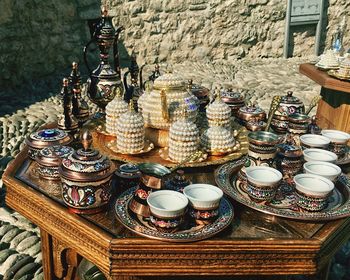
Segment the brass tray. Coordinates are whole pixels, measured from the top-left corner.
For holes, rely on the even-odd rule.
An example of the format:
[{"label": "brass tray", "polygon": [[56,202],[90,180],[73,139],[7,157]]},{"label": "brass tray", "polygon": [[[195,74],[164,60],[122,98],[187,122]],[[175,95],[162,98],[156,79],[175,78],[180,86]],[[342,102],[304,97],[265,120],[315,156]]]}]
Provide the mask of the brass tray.
[{"label": "brass tray", "polygon": [[[168,160],[164,159],[160,156],[159,152],[161,148],[157,147],[147,153],[143,154],[135,155],[126,155],[114,152],[107,146],[109,142],[113,141],[115,137],[99,133],[96,130],[92,131],[93,141],[93,146],[103,154],[107,156],[111,159],[123,162],[128,162],[136,164],[141,163],[147,162],[152,163],[158,163],[163,165],[167,167],[173,167],[178,164]],[[248,148],[247,131],[243,126],[238,131],[236,139],[240,144],[240,150],[223,156],[217,156],[209,155],[205,160],[201,161],[196,161],[183,164],[184,167],[200,167],[214,165],[219,165],[240,158],[248,152]]]},{"label": "brass tray", "polygon": [[245,191],[245,181],[240,179],[234,174],[245,161],[239,160],[237,161],[231,162],[219,167],[215,172],[215,179],[218,186],[229,196],[238,202],[246,206],[261,212],[277,216],[299,220],[322,221],[332,220],[350,216],[350,180],[346,175],[342,174],[340,175],[338,180],[335,184],[335,188],[329,200],[328,207],[322,211],[318,212],[310,212],[300,209],[295,203],[295,199],[294,188],[291,184],[284,181],[280,185],[274,200],[270,203],[266,202],[253,202]]},{"label": "brass tray", "polygon": [[338,71],[336,70],[330,70],[326,73],[331,76],[341,80],[350,81],[350,76],[345,76],[339,75]]},{"label": "brass tray", "polygon": [[164,241],[183,243],[196,241],[206,239],[215,235],[223,230],[230,225],[233,219],[234,215],[233,207],[227,199],[223,197],[220,204],[219,213],[219,217],[212,223],[208,225],[203,225],[199,226],[188,224],[186,228],[174,233],[160,232],[148,223],[148,219],[140,216],[137,216],[129,211],[128,206],[136,188],[136,186],[127,190],[118,197],[116,201],[115,208],[116,217],[125,227],[139,235],[153,239]]}]

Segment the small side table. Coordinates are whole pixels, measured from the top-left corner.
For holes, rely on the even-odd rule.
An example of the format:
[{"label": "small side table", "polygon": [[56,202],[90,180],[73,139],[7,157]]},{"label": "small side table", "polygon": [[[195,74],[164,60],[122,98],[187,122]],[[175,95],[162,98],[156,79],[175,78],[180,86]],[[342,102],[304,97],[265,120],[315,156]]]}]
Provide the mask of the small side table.
[{"label": "small side table", "polygon": [[322,99],[319,101],[317,111],[318,125],[321,127],[341,130],[346,132],[350,132],[350,82],[339,80],[328,75],[327,72],[319,70],[316,66],[307,63],[300,65],[299,70],[300,73],[308,77],[320,85],[321,85],[321,93]]}]

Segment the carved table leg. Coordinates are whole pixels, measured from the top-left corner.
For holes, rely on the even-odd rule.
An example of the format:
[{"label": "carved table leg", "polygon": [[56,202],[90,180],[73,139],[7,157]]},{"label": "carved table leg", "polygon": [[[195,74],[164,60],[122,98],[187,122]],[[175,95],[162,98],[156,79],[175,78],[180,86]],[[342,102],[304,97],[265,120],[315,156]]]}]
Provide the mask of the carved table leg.
[{"label": "carved table leg", "polygon": [[81,257],[74,251],[68,248],[64,243],[57,239],[53,237],[45,231],[41,229],[40,233],[41,235],[42,253],[42,257],[44,276],[45,280],[59,279],[66,280],[78,280],[77,273],[77,267],[81,261]]}]

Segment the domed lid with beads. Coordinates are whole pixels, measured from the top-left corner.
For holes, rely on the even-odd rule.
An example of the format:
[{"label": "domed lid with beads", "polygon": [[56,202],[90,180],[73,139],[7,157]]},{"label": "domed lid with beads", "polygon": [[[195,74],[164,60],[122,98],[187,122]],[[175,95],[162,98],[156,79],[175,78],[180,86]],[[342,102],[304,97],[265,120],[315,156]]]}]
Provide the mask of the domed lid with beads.
[{"label": "domed lid with beads", "polygon": [[230,119],[231,115],[231,110],[229,106],[225,103],[222,100],[220,96],[219,92],[217,92],[217,95],[214,101],[215,102],[213,102],[207,106],[206,113],[208,120],[212,120],[213,121],[217,120]]},{"label": "domed lid with beads", "polygon": [[186,86],[186,81],[181,77],[172,73],[166,73],[157,78],[154,82],[154,89],[159,89],[157,90],[166,89],[184,89]]},{"label": "domed lid with beads", "polygon": [[144,124],[142,115],[134,110],[132,102],[130,102],[129,107],[130,107],[128,111],[122,114],[119,119],[117,125],[117,130],[120,132],[129,132],[131,133],[136,132],[141,129],[143,130],[144,128]]},{"label": "domed lid with beads", "polygon": [[185,141],[196,141],[198,138],[199,134],[199,130],[196,125],[196,124],[191,121],[185,117],[183,117],[171,125],[169,133],[169,138],[174,140]]},{"label": "domed lid with beads", "polygon": [[106,105],[106,115],[113,118],[118,118],[124,113],[128,111],[128,105],[123,99],[121,95],[120,89],[117,86],[116,92],[117,90],[117,93],[114,99]]},{"label": "domed lid with beads", "polygon": [[40,149],[50,146],[61,144],[62,145],[66,145],[72,142],[72,137],[66,132],[62,130],[55,128],[51,129],[46,129],[31,133],[26,139],[25,141],[27,145],[33,148]]},{"label": "domed lid with beads", "polygon": [[91,134],[86,130],[82,135],[82,142],[83,148],[79,149],[72,154],[67,157],[68,158],[63,159],[59,169],[60,175],[66,178],[74,181],[87,182],[91,182],[98,181],[102,179],[106,178],[111,175],[114,171],[114,165],[106,156],[102,155],[96,150],[90,147],[92,143],[92,138]]},{"label": "domed lid with beads", "polygon": [[74,149],[71,147],[60,145],[56,145],[54,146],[46,147],[39,152],[36,158],[36,161],[41,165],[47,166],[58,167],[60,164],[62,159],[66,158],[74,152]]},{"label": "domed lid with beads", "polygon": [[199,105],[199,101],[186,86],[186,83],[184,79],[174,74],[168,73],[157,78],[154,83],[152,90],[142,102],[142,112],[146,127],[150,127],[158,129],[163,129],[168,130],[171,124],[181,118],[181,111],[187,110],[188,114],[188,118],[192,121],[196,121]]}]

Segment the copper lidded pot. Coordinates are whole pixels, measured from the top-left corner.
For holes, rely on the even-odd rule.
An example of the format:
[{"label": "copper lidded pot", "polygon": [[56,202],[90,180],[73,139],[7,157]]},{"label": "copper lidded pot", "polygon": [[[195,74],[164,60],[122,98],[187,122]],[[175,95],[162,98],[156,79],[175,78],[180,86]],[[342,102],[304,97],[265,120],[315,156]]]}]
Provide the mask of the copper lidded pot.
[{"label": "copper lidded pot", "polygon": [[289,115],[291,115],[297,113],[304,114],[305,112],[305,107],[302,101],[298,98],[294,96],[292,91],[288,91],[286,96],[282,96],[282,97],[279,105],[273,116],[271,123],[271,126],[273,130],[279,133],[283,133],[287,132],[288,126],[288,121]]},{"label": "copper lidded pot", "polygon": [[241,93],[233,90],[234,89],[229,89],[225,90],[222,90],[221,93],[221,97],[224,102],[231,108],[232,112],[232,113],[235,117],[239,109],[245,105],[245,100]]},{"label": "copper lidded pot", "polygon": [[39,152],[36,157],[36,161],[38,165],[38,172],[40,177],[44,179],[53,180],[60,180],[58,169],[61,163],[62,159],[66,158],[74,152],[74,149],[71,147],[60,145],[56,145],[54,146],[46,147]]},{"label": "copper lidded pot", "polygon": [[56,128],[46,129],[37,131],[32,133],[25,139],[25,143],[29,146],[28,155],[30,159],[35,160],[37,155],[41,149],[51,146],[58,145],[67,145],[71,143],[73,139],[68,133],[60,129]]},{"label": "copper lidded pot", "polygon": [[92,138],[91,134],[87,131],[85,131],[82,136],[82,141],[83,147],[72,154],[65,159],[62,160],[62,163],[59,168],[62,184],[62,196],[63,200],[67,205],[70,211],[77,213],[90,214],[96,213],[102,211],[107,206],[111,196],[111,179],[115,169],[115,165],[105,156],[101,155],[98,151],[91,148]]},{"label": "copper lidded pot", "polygon": [[249,130],[252,131],[256,131],[263,130],[266,126],[266,113],[261,107],[257,106],[254,104],[250,105],[247,105],[240,108],[239,109],[236,114],[236,118],[237,122],[244,126]]}]

